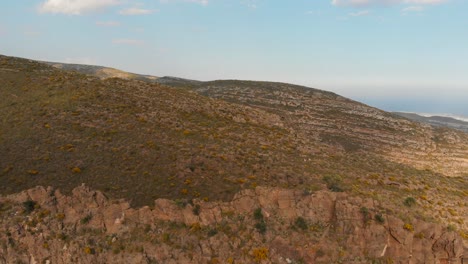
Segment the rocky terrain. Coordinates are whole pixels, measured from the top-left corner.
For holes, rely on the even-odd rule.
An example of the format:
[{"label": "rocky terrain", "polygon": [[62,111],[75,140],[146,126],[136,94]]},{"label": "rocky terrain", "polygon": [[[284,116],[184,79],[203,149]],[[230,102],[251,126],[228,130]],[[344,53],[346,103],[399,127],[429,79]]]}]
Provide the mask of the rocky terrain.
[{"label": "rocky terrain", "polygon": [[111,201],[102,194],[82,185],[74,190],[70,196],[63,195],[59,190],[39,187],[1,198],[0,231],[0,263],[462,263],[464,251],[462,238],[455,232],[439,225],[409,217],[403,220],[394,216],[378,201],[353,197],[346,194],[323,191],[308,193],[286,189],[258,187],[254,189],[241,191],[230,202],[207,202],[197,199],[187,203],[162,199],[157,199],[154,204],[137,209],[131,208],[127,201]]},{"label": "rocky terrain", "polygon": [[36,61],[0,56],[0,193],[3,197],[0,206],[2,244],[0,262],[58,262],[105,263],[110,259],[124,263],[135,257],[137,263],[253,263],[415,263],[447,263],[451,259],[460,263],[468,242],[468,133],[417,123],[325,91],[283,83],[238,81],[234,80],[203,82],[170,77],[146,80],[98,77],[60,69]]}]

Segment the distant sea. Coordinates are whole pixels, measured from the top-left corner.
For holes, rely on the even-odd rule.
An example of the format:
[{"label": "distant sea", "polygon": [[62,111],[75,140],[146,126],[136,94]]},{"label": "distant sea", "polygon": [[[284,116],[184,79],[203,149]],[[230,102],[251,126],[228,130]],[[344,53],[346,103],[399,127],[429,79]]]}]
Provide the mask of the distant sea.
[{"label": "distant sea", "polygon": [[386,111],[393,112],[405,112],[414,113],[425,116],[441,116],[450,117],[468,122],[468,98],[458,98],[450,100],[425,99],[425,100],[410,98],[402,98],[404,99],[396,98],[354,98],[352,99]]}]

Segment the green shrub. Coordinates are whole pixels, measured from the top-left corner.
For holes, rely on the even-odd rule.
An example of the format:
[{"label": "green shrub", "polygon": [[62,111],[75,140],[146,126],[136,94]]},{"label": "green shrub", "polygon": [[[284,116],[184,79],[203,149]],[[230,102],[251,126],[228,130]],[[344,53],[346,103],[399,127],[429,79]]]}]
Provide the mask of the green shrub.
[{"label": "green shrub", "polygon": [[261,208],[257,208],[257,210],[256,208],[254,212],[253,216],[254,214],[254,219],[258,221],[263,220],[262,208],[261,210]]},{"label": "green shrub", "polygon": [[89,223],[92,218],[92,216],[93,215],[89,214],[88,215],[81,219],[80,222],[81,224],[85,224]]},{"label": "green shrub", "polygon": [[362,207],[361,206],[360,211],[363,216],[364,223],[368,224],[371,219],[372,219],[368,208],[366,207]]},{"label": "green shrub", "polygon": [[261,221],[256,223],[255,226],[255,227],[259,233],[264,234],[265,234],[267,227],[266,228],[266,224],[263,220]]},{"label": "green shrub", "polygon": [[447,226],[447,230],[450,232],[452,232],[456,231],[456,226],[452,224],[450,224]]},{"label": "green shrub", "polygon": [[342,186],[342,177],[338,175],[326,175],[328,176],[324,176],[322,179],[326,184],[328,189],[334,192],[343,192],[344,190],[344,188]]},{"label": "green shrub", "polygon": [[379,213],[375,215],[374,218],[377,222],[381,224],[385,223],[385,220],[382,214]]},{"label": "green shrub", "polygon": [[412,197],[408,197],[403,201],[405,202],[403,202],[405,206],[410,207],[414,206],[416,204],[416,200]]},{"label": "green shrub", "polygon": [[295,226],[301,229],[302,230],[306,230],[308,229],[308,225],[306,221],[303,217],[297,217],[295,221]]},{"label": "green shrub", "polygon": [[208,236],[211,237],[217,234],[219,232],[215,229],[210,229],[208,232]]},{"label": "green shrub", "polygon": [[31,200],[26,200],[28,201],[23,202],[23,206],[25,213],[29,214],[30,213],[34,211],[36,207],[36,202],[35,202]]}]

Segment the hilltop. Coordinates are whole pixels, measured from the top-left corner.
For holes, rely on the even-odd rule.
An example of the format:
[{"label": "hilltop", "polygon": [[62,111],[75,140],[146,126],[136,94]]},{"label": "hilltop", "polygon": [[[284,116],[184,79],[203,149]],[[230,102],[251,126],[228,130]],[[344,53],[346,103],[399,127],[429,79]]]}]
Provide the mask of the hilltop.
[{"label": "hilltop", "polygon": [[[367,207],[374,215],[382,212],[404,223],[429,222],[438,223],[440,229],[467,236],[468,158],[468,134],[460,131],[421,124],[326,91],[283,83],[226,80],[203,82],[170,77],[156,78],[151,81],[128,78],[100,77],[59,69],[40,62],[0,55],[0,183],[0,193],[4,195],[17,193],[41,185],[60,189],[66,196],[83,183],[112,199],[125,199],[135,208],[153,205],[155,199],[166,198],[185,205],[198,201],[209,202],[230,201],[238,194],[263,188],[280,189],[293,194],[343,193],[345,200],[353,200],[356,208]],[[362,201],[371,201],[372,207]]]},{"label": "hilltop", "polygon": [[101,79],[116,78],[128,79],[139,80],[149,82],[154,82],[159,78],[151,75],[146,75],[131,73],[120,70],[113,68],[108,67],[91,65],[79,64],[74,64],[53,62],[49,62],[41,61],[41,62],[52,66],[56,68],[80,73],[95,76]]}]

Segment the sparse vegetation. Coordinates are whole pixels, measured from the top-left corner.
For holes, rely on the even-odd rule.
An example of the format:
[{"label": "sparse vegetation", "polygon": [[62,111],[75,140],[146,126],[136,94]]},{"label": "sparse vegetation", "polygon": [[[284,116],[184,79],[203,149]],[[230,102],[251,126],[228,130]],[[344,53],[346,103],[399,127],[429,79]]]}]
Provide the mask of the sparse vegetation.
[{"label": "sparse vegetation", "polygon": [[83,224],[88,224],[92,218],[92,216],[93,215],[89,214],[87,215],[80,220],[80,223]]},{"label": "sparse vegetation", "polygon": [[255,220],[259,221],[263,220],[262,208],[261,210],[261,208],[257,208],[257,210],[256,208],[253,215]]},{"label": "sparse vegetation", "polygon": [[262,261],[267,259],[268,257],[269,250],[267,248],[261,247],[263,248],[257,248],[253,249],[253,257],[255,261],[255,262],[260,263]]},{"label": "sparse vegetation", "polygon": [[322,179],[326,184],[329,190],[333,191],[334,192],[343,192],[344,190],[344,188],[342,186],[342,177],[338,175],[326,175],[328,176],[324,176]]},{"label": "sparse vegetation", "polygon": [[304,231],[308,229],[308,225],[306,220],[302,217],[297,217],[294,223],[295,227],[296,227]]},{"label": "sparse vegetation", "polygon": [[413,225],[409,223],[405,223],[403,227],[404,229],[409,231],[412,232],[414,231],[414,229]]},{"label": "sparse vegetation", "polygon": [[26,200],[28,201],[23,202],[23,207],[24,211],[26,214],[30,214],[32,212],[36,209],[37,204],[36,202],[31,200]]},{"label": "sparse vegetation", "polygon": [[194,206],[192,210],[193,214],[198,216],[200,214],[201,208],[199,204],[198,204],[194,205]]},{"label": "sparse vegetation", "polygon": [[[206,261],[236,263],[263,262],[269,258],[273,261],[284,251],[293,263],[300,263],[300,256],[293,256],[303,240],[307,240],[307,251],[325,262],[334,257],[337,263],[354,253],[348,248],[323,250],[319,241],[337,243],[342,247],[349,238],[346,230],[336,239],[338,227],[333,219],[323,219],[321,209],[316,212],[318,218],[284,218],[276,216],[277,208],[263,207],[247,213],[216,205],[218,212],[213,212],[207,201],[228,201],[241,190],[258,194],[267,186],[294,190],[294,202],[278,195],[282,207],[298,205],[297,199],[315,199],[330,196],[346,199],[351,196],[366,224],[373,220],[384,225],[386,217],[398,217],[405,223],[400,231],[415,232],[414,220],[437,222],[467,239],[465,214],[468,183],[466,176],[444,177],[450,167],[442,164],[463,153],[468,138],[462,134],[452,134],[400,120],[380,111],[342,99],[336,104],[337,95],[285,84],[235,81],[219,81],[173,87],[116,78],[102,81],[78,74],[64,72],[15,58],[17,64],[7,63],[4,67],[20,71],[0,71],[0,104],[0,142],[0,193],[10,194],[38,185],[58,187],[64,195],[83,183],[91,188],[103,191],[107,197],[131,200],[131,206],[155,208],[154,200],[167,197],[175,202],[167,204],[170,210],[180,210],[200,223],[165,221],[139,223],[135,214],[119,225],[122,229],[111,235],[97,227],[102,218],[95,214],[95,208],[84,209],[85,214],[79,216],[68,210],[48,210],[49,206],[40,207],[33,201],[15,204],[9,201],[0,202],[0,221],[8,221],[13,228],[6,229],[11,235],[0,233],[0,250],[24,247],[16,238],[16,233],[29,236],[43,235],[38,243],[42,250],[52,251],[65,245],[89,260],[107,254],[133,254],[145,252],[148,262],[156,263],[150,247],[156,247],[187,260],[195,260],[198,248],[210,252]],[[438,144],[431,159],[415,153],[433,144]],[[218,254],[215,244],[220,241],[229,241],[229,254]],[[427,239],[416,227],[415,239]],[[276,240],[274,250],[268,251],[273,240],[280,237],[287,241]],[[402,155],[411,162],[401,163],[401,159],[390,152]],[[448,152],[441,161],[434,159],[444,151]],[[376,118],[362,118],[360,108],[367,115]],[[60,230],[47,230],[50,226],[61,226]],[[330,194],[324,187],[331,191],[345,194]],[[437,141],[426,137],[432,133]],[[214,217],[216,222],[204,226]],[[78,221],[78,228],[69,224]]]},{"label": "sparse vegetation", "polygon": [[385,219],[383,215],[379,213],[378,213],[376,214],[375,214],[374,218],[379,224],[383,224],[385,223]]},{"label": "sparse vegetation", "polygon": [[408,207],[411,207],[415,205],[416,204],[416,200],[412,197],[408,197],[404,200],[403,204]]},{"label": "sparse vegetation", "polygon": [[254,226],[257,230],[259,233],[264,234],[266,233],[267,227],[266,222],[265,222],[261,208],[256,208],[253,214],[253,215],[256,222]]}]

